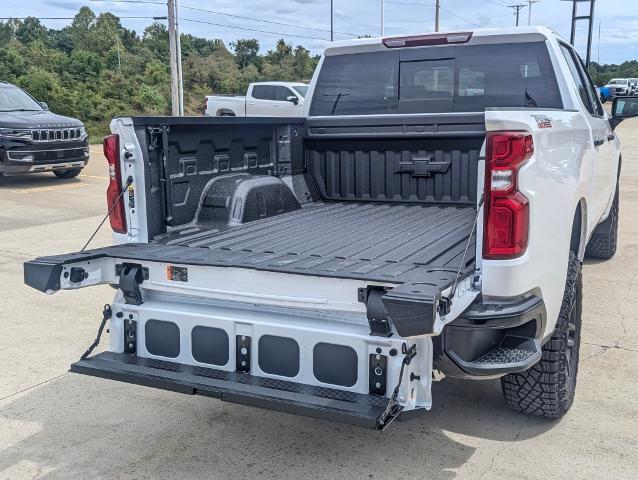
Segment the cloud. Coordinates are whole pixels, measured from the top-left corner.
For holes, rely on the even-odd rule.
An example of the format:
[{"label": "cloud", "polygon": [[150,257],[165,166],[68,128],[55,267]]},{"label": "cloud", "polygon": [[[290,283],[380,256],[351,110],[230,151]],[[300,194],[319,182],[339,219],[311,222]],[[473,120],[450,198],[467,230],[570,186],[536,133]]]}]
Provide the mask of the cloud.
[{"label": "cloud", "polygon": [[[194,0],[179,0],[181,16],[227,25],[222,27],[184,22],[180,24],[183,32],[210,38],[221,38],[228,43],[238,38],[257,37],[264,50],[272,49],[278,38],[285,38],[295,45],[302,44],[313,53],[320,53],[328,42],[330,23],[330,0],[217,0],[213,3]],[[615,63],[638,58],[638,15],[632,15],[636,10],[636,0],[614,0],[612,9],[603,2],[597,2],[594,30],[594,47],[597,43],[598,22],[602,22],[601,27],[600,52],[601,62]],[[120,16],[145,15],[166,15],[165,5],[76,0],[31,0],[11,1],[1,0],[3,16],[73,16],[82,5],[87,5],[97,13],[108,11]],[[507,0],[445,0],[441,15],[441,29],[464,30],[480,27],[505,27],[515,24],[512,9],[497,4],[512,3]],[[391,35],[432,31],[434,23],[434,0],[385,0],[385,33]],[[334,0],[334,27],[336,32],[376,35],[380,34],[380,0]],[[572,3],[555,0],[543,0],[533,5],[531,23],[548,26],[569,39]],[[186,10],[185,5],[293,25],[281,25],[240,19]],[[139,32],[153,20],[147,19],[122,19],[124,25]],[[576,46],[583,56],[587,30],[582,26],[578,31]],[[261,33],[238,30],[232,26],[267,30],[275,33]],[[70,21],[44,21],[50,27],[60,28]],[[527,25],[528,12],[522,9],[520,22]],[[353,38],[342,33],[336,33],[335,39]],[[313,27],[319,30],[304,29],[299,26]],[[326,40],[319,40],[302,37],[318,37]],[[619,16],[618,12],[630,12]]]}]

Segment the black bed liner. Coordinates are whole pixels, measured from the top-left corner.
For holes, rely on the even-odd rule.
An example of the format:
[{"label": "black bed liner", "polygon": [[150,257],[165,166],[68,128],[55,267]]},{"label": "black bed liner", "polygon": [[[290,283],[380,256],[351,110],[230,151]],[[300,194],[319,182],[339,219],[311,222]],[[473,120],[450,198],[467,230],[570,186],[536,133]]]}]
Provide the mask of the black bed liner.
[{"label": "black bed liner", "polygon": [[[299,210],[221,230],[194,225],[186,226],[159,237],[155,241],[168,247],[189,247],[192,257],[205,258],[212,264],[280,271],[290,273],[351,278],[365,280],[404,282],[417,278],[425,271],[435,269],[458,270],[467,240],[471,232],[475,209],[471,207],[412,204],[350,203],[318,203],[308,205]],[[473,241],[462,269],[474,266]]]},{"label": "black bed liner", "polygon": [[[153,262],[205,266],[232,267],[293,274],[409,285],[428,280],[447,285],[456,276],[472,226],[475,214],[474,208],[457,206],[362,203],[336,203],[332,204],[314,204],[292,212],[222,230],[192,226],[183,228],[149,243],[130,243],[72,253],[37,258],[25,263],[25,283],[41,291],[54,291],[60,289],[60,276],[64,266],[105,258],[120,259],[129,262]],[[474,270],[474,237],[460,271],[463,278]]]}]

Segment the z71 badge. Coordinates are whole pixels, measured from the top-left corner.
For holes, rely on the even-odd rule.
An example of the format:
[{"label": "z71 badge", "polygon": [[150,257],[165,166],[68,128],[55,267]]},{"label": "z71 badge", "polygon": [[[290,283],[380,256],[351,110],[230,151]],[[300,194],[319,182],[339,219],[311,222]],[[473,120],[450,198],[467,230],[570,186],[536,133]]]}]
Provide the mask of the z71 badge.
[{"label": "z71 badge", "polygon": [[538,128],[552,128],[553,126],[549,117],[545,115],[532,115],[532,117],[536,120]]}]

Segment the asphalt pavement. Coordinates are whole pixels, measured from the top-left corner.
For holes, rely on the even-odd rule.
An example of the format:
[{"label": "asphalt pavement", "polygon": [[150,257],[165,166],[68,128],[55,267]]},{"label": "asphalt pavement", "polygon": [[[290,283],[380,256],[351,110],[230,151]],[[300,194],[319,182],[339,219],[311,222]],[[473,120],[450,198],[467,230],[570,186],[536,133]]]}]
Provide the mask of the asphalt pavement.
[{"label": "asphalt pavement", "polygon": [[[79,250],[105,213],[106,163],[98,147],[92,147],[91,162],[79,178],[64,181],[49,173],[0,179],[0,284],[3,300],[0,304],[0,479],[142,479],[277,478],[374,479],[397,478],[442,479],[638,479],[638,119],[623,123],[618,132],[624,144],[620,216],[620,241],[617,256],[606,262],[587,261],[584,267],[584,318],[578,386],[573,408],[563,419],[551,421],[510,412],[501,397],[499,381],[466,382],[448,379],[433,387],[434,404],[431,412],[416,420],[395,424],[383,432],[219,402],[206,397],[190,396],[67,373],[69,364],[77,360],[96,335],[102,305],[111,301],[114,290],[101,286],[47,296],[23,285],[22,262],[33,257]],[[111,236],[107,227],[98,234],[92,246],[108,245]]]}]

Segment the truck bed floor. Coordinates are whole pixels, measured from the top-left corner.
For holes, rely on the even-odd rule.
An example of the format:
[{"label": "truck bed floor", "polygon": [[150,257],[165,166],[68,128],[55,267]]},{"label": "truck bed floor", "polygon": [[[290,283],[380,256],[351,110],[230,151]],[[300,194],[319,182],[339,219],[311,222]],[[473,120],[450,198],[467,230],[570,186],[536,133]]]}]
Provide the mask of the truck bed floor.
[{"label": "truck bed floor", "polygon": [[[473,207],[432,205],[343,202],[339,203],[314,203],[292,212],[224,229],[211,228],[195,224],[184,226],[154,239],[156,244],[207,249],[217,264],[311,275],[344,277],[368,280],[404,282],[416,278],[426,270],[437,269],[458,270],[476,211]],[[474,265],[474,245],[472,240],[463,269]]]}]

